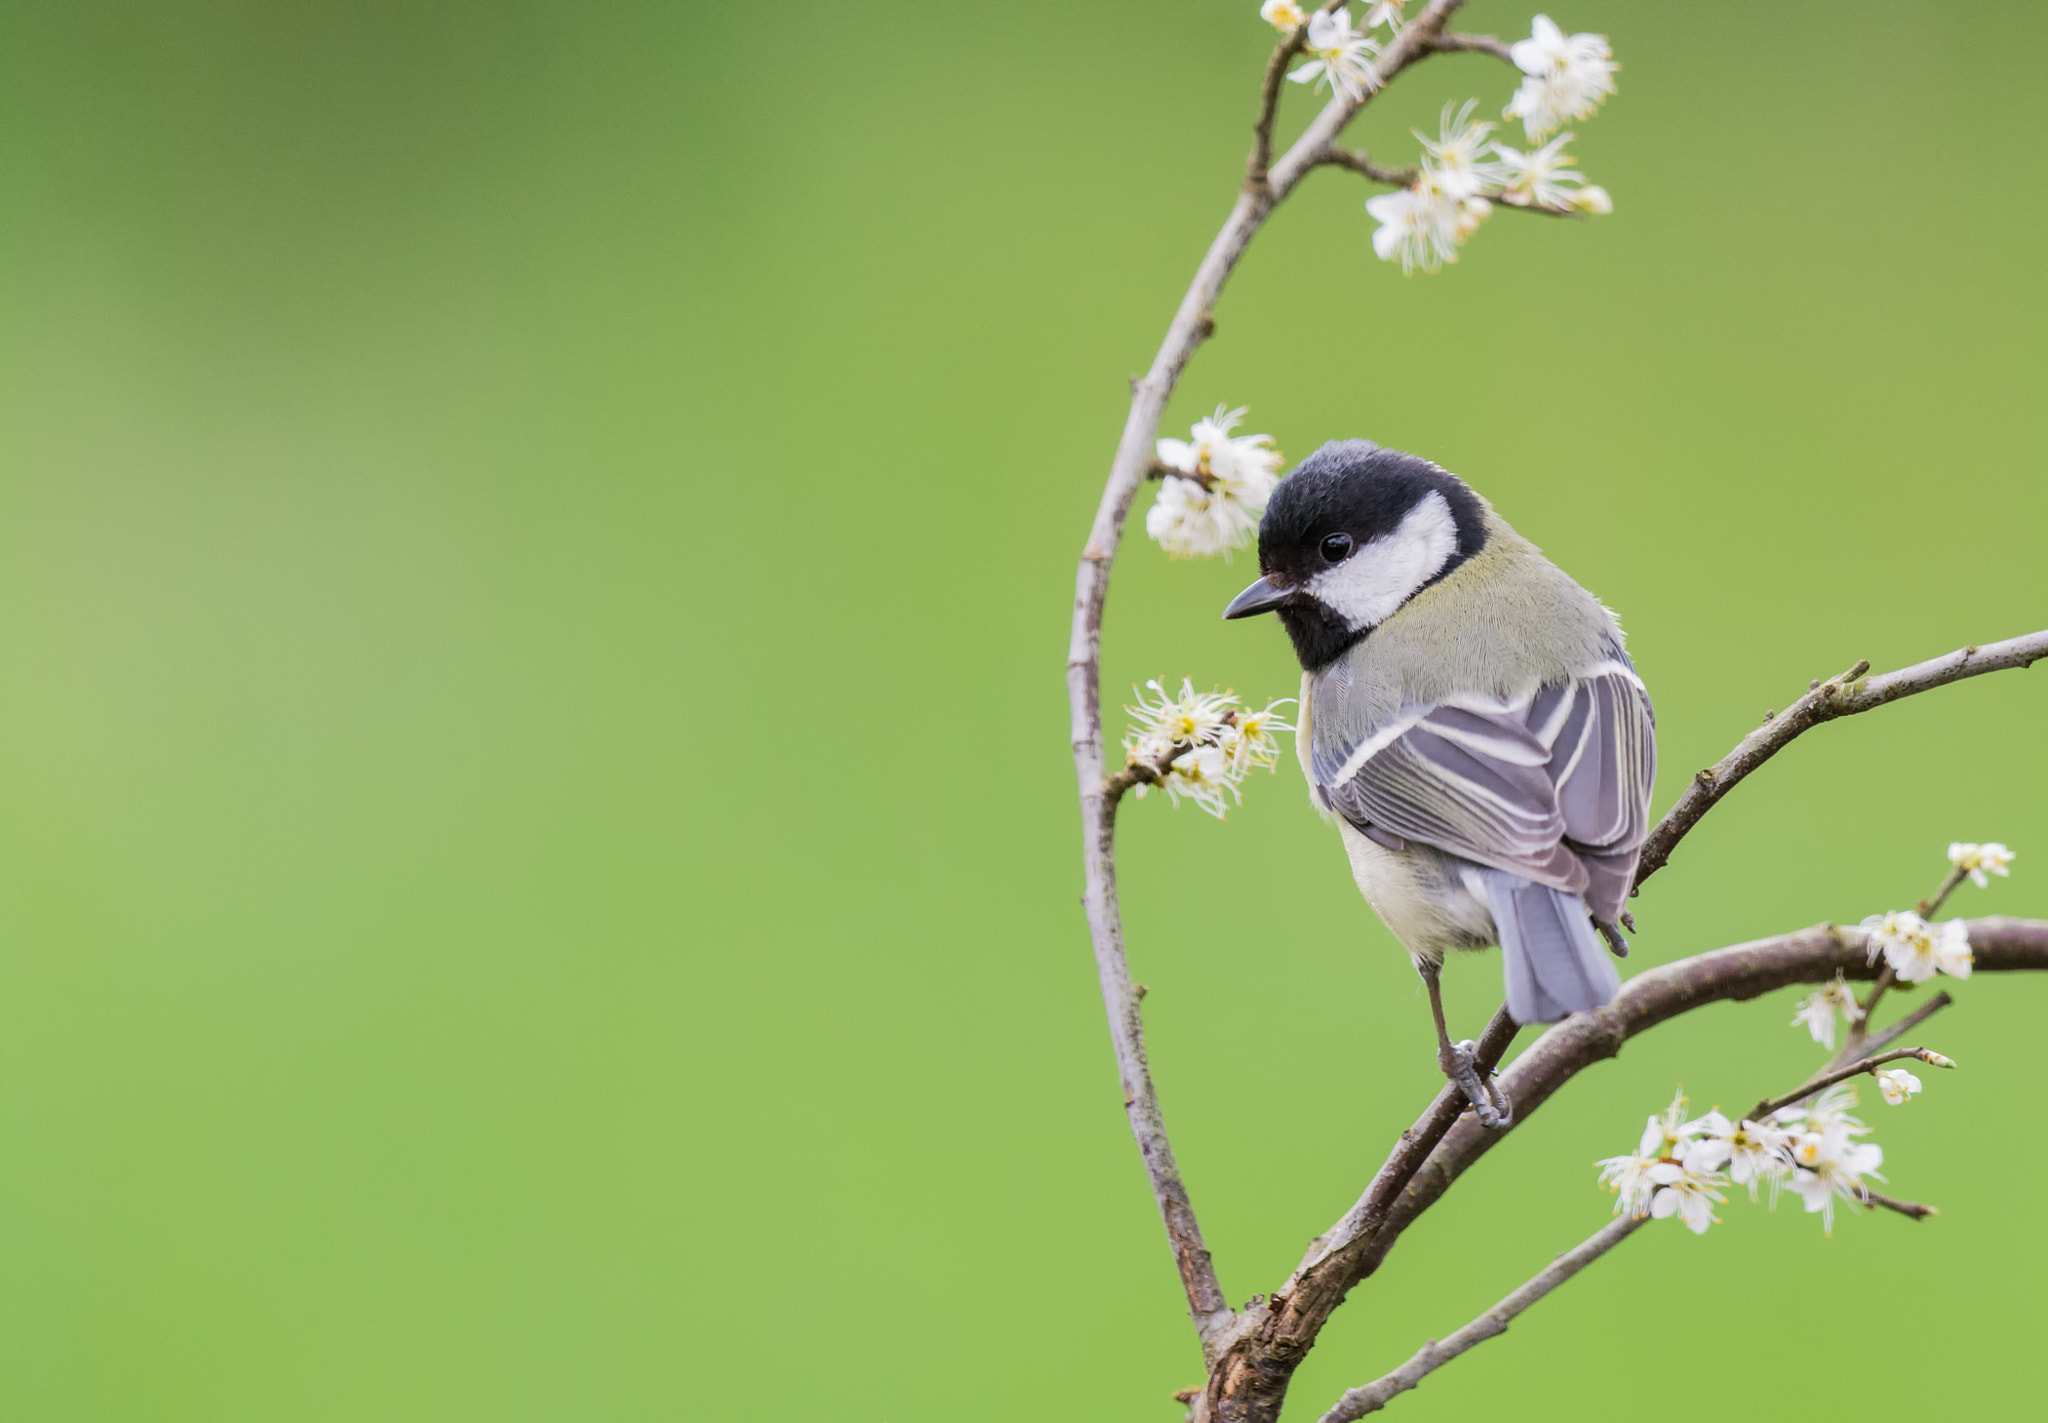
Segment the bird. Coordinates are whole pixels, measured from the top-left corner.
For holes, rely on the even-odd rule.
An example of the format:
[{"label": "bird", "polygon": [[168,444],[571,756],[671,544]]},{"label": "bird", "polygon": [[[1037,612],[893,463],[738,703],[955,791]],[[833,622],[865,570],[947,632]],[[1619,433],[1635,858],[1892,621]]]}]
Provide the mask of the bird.
[{"label": "bird", "polygon": [[1359,892],[1410,957],[1429,993],[1442,1069],[1489,1129],[1511,1125],[1514,1107],[1490,1078],[1481,1083],[1473,1041],[1450,1041],[1439,977],[1448,950],[1501,947],[1507,1009],[1516,1024],[1546,1023],[1606,1005],[1620,988],[1611,956],[1628,953],[1619,928],[1647,827],[1655,763],[1655,711],[1614,614],[1520,535],[1465,481],[1429,460],[1357,438],[1324,444],[1276,486],[1258,527],[1259,577],[1224,609],[1226,620],[1273,612],[1289,634],[1303,674],[1295,740],[1315,805],[1340,831]]}]

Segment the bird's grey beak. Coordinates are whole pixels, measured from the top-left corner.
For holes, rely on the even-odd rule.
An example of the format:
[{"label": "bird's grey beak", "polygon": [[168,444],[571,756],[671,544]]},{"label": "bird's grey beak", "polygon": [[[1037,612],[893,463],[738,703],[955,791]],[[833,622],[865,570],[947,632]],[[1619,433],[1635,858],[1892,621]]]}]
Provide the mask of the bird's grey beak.
[{"label": "bird's grey beak", "polygon": [[1242,618],[1270,611],[1288,601],[1292,596],[1291,591],[1277,586],[1262,576],[1233,599],[1221,615],[1225,620]]}]

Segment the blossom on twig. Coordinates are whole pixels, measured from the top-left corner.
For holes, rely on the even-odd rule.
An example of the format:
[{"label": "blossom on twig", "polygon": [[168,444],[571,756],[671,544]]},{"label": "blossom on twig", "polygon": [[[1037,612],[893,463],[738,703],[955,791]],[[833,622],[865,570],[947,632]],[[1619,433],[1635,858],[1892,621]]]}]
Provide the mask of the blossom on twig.
[{"label": "blossom on twig", "polygon": [[1372,59],[1380,49],[1378,41],[1351,27],[1348,9],[1341,8],[1333,12],[1317,12],[1308,18],[1306,48],[1315,57],[1287,75],[1292,82],[1312,83],[1319,92],[1326,84],[1352,103],[1360,102],[1379,83]]},{"label": "blossom on twig", "polygon": [[1909,1096],[1922,1090],[1921,1079],[1905,1068],[1879,1069],[1874,1073],[1885,1101],[1890,1105],[1898,1105],[1905,1102]]},{"label": "blossom on twig", "polygon": [[1285,34],[1291,34],[1306,22],[1306,14],[1299,0],[1264,0],[1259,12],[1260,17]]},{"label": "blossom on twig", "polygon": [[[1292,699],[1276,701],[1257,711],[1243,706],[1231,691],[1196,692],[1188,678],[1177,695],[1169,695],[1157,678],[1145,683],[1152,695],[1140,692],[1136,703],[1125,707],[1133,721],[1124,741],[1128,765],[1150,768],[1174,805],[1184,796],[1215,818],[1223,819],[1230,803],[1241,803],[1241,784],[1252,769],[1275,767],[1279,749],[1275,732],[1294,729],[1279,718],[1277,709]],[[1150,784],[1141,780],[1133,790],[1142,799]]]},{"label": "blossom on twig", "polygon": [[1459,246],[1491,212],[1491,204],[1479,197],[1455,197],[1434,184],[1427,170],[1414,187],[1372,197],[1364,204],[1368,213],[1381,224],[1372,237],[1375,253],[1383,260],[1400,260],[1404,273],[1412,273],[1417,266],[1432,273],[1446,263],[1456,261]]},{"label": "blossom on twig", "polygon": [[1677,1214],[1695,1234],[1703,1233],[1715,1220],[1711,1206],[1726,1200],[1718,1189],[1729,1179],[1720,1169],[1730,1161],[1732,1151],[1726,1138],[1709,1130],[1711,1120],[1719,1113],[1688,1123],[1685,1118],[1686,1099],[1681,1089],[1663,1113],[1648,1118],[1635,1153],[1599,1160],[1599,1182],[1618,1194],[1615,1213],[1666,1218]]},{"label": "blossom on twig", "polygon": [[1948,849],[1948,856],[1952,865],[1961,870],[1980,888],[1988,887],[1987,871],[2005,877],[2010,876],[2008,867],[2015,854],[2000,842],[1979,843],[1951,843]]},{"label": "blossom on twig", "polygon": [[1219,555],[1250,545],[1277,479],[1282,458],[1267,434],[1232,436],[1231,431],[1243,420],[1244,409],[1227,410],[1219,405],[1214,414],[1194,423],[1189,441],[1162,437],[1155,446],[1159,461],[1182,477],[1166,476],[1157,500],[1145,519],[1146,530],[1169,554],[1176,557]]},{"label": "blossom on twig", "polygon": [[1534,16],[1531,37],[1509,46],[1511,59],[1527,75],[1504,111],[1505,117],[1522,119],[1528,139],[1534,142],[1559,129],[1565,122],[1590,118],[1615,88],[1612,76],[1617,68],[1605,36],[1583,33],[1567,37],[1547,15]]},{"label": "blossom on twig", "polygon": [[1582,176],[1575,171],[1575,159],[1563,151],[1575,136],[1568,132],[1559,135],[1548,144],[1526,153],[1495,142],[1490,148],[1499,161],[1492,166],[1498,174],[1498,200],[1514,205],[1603,214],[1613,211],[1611,198],[1603,187],[1584,184]]},{"label": "blossom on twig", "polygon": [[1774,1204],[1779,1187],[1793,1169],[1787,1152],[1788,1134],[1774,1127],[1745,1119],[1735,1124],[1717,1110],[1711,1110],[1701,1121],[1705,1134],[1726,1144],[1729,1173],[1734,1183],[1746,1186],[1752,1201],[1757,1200],[1759,1184],[1769,1182]]},{"label": "blossom on twig", "polygon": [[1870,1130],[1846,1110],[1857,1102],[1853,1087],[1845,1083],[1829,1088],[1809,1107],[1783,1109],[1775,1114],[1777,1121],[1786,1124],[1790,1132],[1789,1153],[1794,1169],[1786,1184],[1802,1198],[1806,1212],[1822,1214],[1824,1233],[1831,1235],[1834,1207],[1838,1198],[1866,1204],[1869,1196],[1861,1178],[1885,1179],[1876,1169],[1883,1162],[1883,1151],[1878,1145],[1853,1140]]},{"label": "blossom on twig", "polygon": [[1965,921],[1951,920],[1932,926],[1911,910],[1866,917],[1861,926],[1866,932],[1869,962],[1874,963],[1881,954],[1899,982],[1910,984],[1924,982],[1942,971],[1958,978],[1969,978],[1973,962]]},{"label": "blossom on twig", "polygon": [[1475,121],[1471,116],[1479,101],[1472,99],[1456,110],[1447,102],[1440,117],[1439,137],[1433,140],[1418,131],[1413,131],[1424,151],[1422,167],[1429,184],[1447,196],[1456,199],[1474,198],[1499,188],[1506,175],[1502,165],[1484,159],[1488,136],[1496,126],[1491,121]]},{"label": "blossom on twig", "polygon": [[1361,30],[1370,31],[1384,24],[1397,30],[1403,21],[1403,11],[1405,0],[1372,0],[1361,22]]},{"label": "blossom on twig", "polygon": [[1835,1048],[1835,1019],[1837,1012],[1852,1026],[1863,1018],[1863,1012],[1839,971],[1835,979],[1800,1001],[1792,1026],[1807,1026],[1814,1041],[1830,1051]]}]

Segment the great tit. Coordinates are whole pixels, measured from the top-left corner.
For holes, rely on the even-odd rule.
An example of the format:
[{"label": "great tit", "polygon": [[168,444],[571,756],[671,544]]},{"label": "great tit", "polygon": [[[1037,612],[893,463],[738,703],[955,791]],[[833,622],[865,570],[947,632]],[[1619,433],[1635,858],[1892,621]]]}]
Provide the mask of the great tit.
[{"label": "great tit", "polygon": [[1316,804],[1340,831],[1360,892],[1411,957],[1430,994],[1442,1070],[1459,1085],[1486,1126],[1506,1126],[1513,1107],[1475,1073],[1473,1043],[1449,1041],[1437,978],[1447,949],[1502,947],[1507,1007],[1517,1023],[1544,1023],[1607,1004],[1620,986],[1605,945],[1627,952],[1617,929],[1646,832],[1655,761],[1653,708],[1612,613],[1511,527],[1464,481],[1427,460],[1359,439],[1326,444],[1277,485],[1259,527],[1260,578],[1228,604],[1225,619],[1274,611],[1288,632],[1304,672],[1296,747]]}]

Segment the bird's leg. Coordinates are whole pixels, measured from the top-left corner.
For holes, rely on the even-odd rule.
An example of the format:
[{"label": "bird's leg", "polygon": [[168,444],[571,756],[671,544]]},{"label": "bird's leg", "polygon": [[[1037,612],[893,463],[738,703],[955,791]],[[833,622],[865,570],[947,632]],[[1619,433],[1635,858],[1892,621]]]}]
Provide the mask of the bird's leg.
[{"label": "bird's leg", "polygon": [[1610,951],[1618,958],[1627,958],[1629,953],[1629,945],[1615,924],[1602,922],[1595,920],[1595,927],[1606,942]]},{"label": "bird's leg", "polygon": [[1512,1105],[1490,1080],[1482,1082],[1477,1065],[1477,1044],[1470,1039],[1454,1044],[1450,1041],[1440,991],[1440,964],[1417,957],[1415,965],[1428,990],[1438,1041],[1438,1058],[1440,1069],[1462,1092],[1472,1107],[1481,1125],[1494,1130],[1504,1129],[1512,1123]]}]

